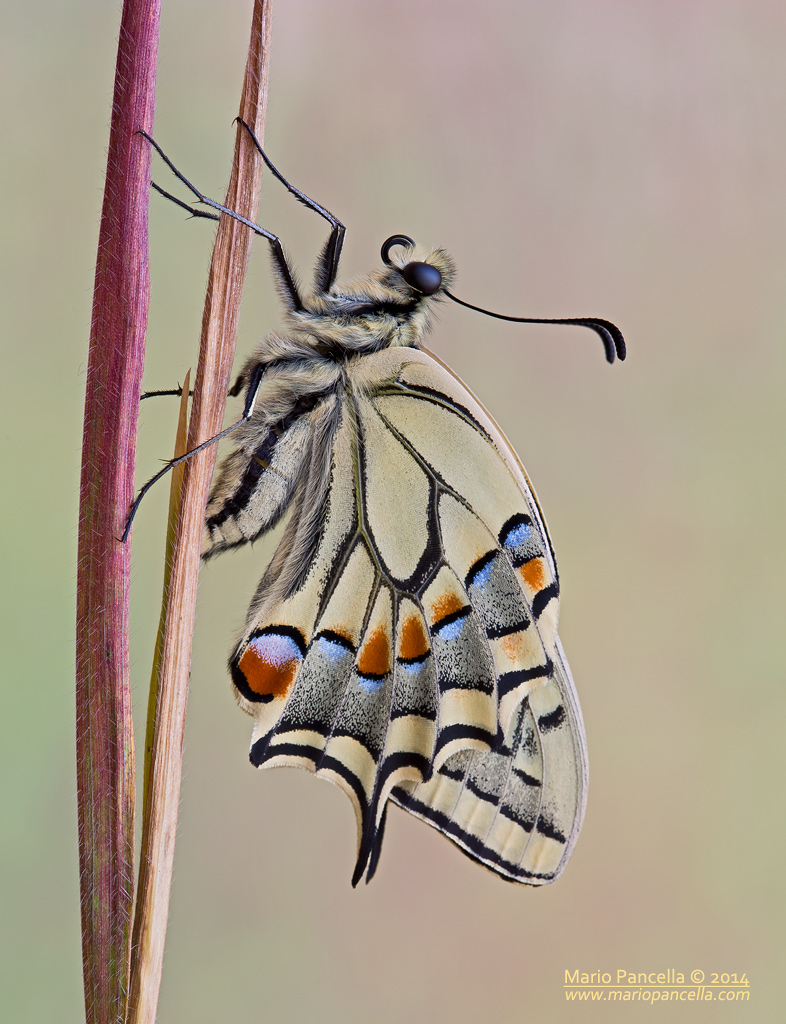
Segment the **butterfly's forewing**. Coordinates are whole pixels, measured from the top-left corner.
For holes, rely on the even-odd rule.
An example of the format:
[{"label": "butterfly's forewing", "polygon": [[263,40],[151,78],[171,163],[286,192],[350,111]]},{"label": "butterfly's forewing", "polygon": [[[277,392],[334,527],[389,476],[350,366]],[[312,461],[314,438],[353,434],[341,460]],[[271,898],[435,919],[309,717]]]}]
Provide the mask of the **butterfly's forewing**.
[{"label": "butterfly's forewing", "polygon": [[563,868],[582,820],[586,783],[586,757],[581,716],[567,665],[557,638],[558,584],[555,562],[543,520],[521,465],[499,429],[458,379],[430,355],[412,348],[392,348],[348,362],[345,390],[295,421],[280,437],[258,439],[259,456],[250,443],[222,475],[209,505],[206,552],[264,533],[290,502],[291,514],[285,536],[259,588],[230,667],[241,701],[256,719],[250,759],[259,766],[300,765],[334,781],[350,795],[358,818],[359,852],[354,881],[375,869],[388,797],[440,829],[474,857],[507,878],[537,884],[554,879]]}]

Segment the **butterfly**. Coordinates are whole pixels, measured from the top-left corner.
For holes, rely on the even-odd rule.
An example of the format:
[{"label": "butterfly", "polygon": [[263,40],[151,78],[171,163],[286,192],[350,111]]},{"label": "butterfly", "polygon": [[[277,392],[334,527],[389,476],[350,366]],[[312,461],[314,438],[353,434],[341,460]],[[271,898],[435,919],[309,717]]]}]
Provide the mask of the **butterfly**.
[{"label": "butterfly", "polygon": [[[474,859],[507,880],[540,886],[562,873],[581,829],[587,793],[587,752],[581,709],[558,634],[559,575],[545,520],[521,462],[495,422],[463,382],[423,344],[437,304],[446,297],[467,306],[449,291],[455,268],[444,250],[423,248],[406,235],[392,235],[382,247],[382,267],[354,283],[336,283],[345,228],[331,213],[294,187],[276,170],[248,129],[270,171],[299,201],[328,221],[332,229],[317,266],[314,290],[306,295],[299,286],[276,235],[249,223],[269,241],[285,312],[286,331],[264,338],[231,392],[246,394],[243,418],[230,429],[237,446],[219,468],[206,511],[202,554],[205,559],[263,537],[284,519],[283,534],[257,589],[228,663],[236,698],[254,720],[250,759],[256,767],[300,766],[337,784],[351,800],[357,819],[358,849],[352,884],[375,875],[389,806],[393,802],[438,829]],[[622,335],[612,323],[594,318],[548,321],[501,317],[529,322],[573,323],[592,328],[603,340],[608,361],[626,356]],[[233,213],[199,193],[162,153],[168,165],[203,203]]]}]

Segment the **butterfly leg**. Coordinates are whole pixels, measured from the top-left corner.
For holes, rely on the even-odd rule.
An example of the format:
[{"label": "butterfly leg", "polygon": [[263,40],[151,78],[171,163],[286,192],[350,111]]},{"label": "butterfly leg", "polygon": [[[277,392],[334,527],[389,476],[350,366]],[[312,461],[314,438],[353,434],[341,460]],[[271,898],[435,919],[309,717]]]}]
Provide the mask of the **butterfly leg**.
[{"label": "butterfly leg", "polygon": [[173,203],[186,211],[196,218],[211,219],[217,221],[220,219],[219,215],[202,210],[190,205],[162,188],[155,182],[151,180],[151,187],[162,196]]},{"label": "butterfly leg", "polygon": [[299,202],[325,219],[331,226],[331,233],[317,263],[315,287],[318,293],[327,292],[333,284],[336,277],[345,235],[345,227],[332,213],[292,185],[271,162],[249,125],[240,118],[236,119],[246,130],[269,170]]},{"label": "butterfly leg", "polygon": [[[255,233],[267,239],[271,246],[275,265],[293,311],[299,311],[304,308],[292,273],[290,269],[282,246],[278,237],[234,211],[202,194],[176,167],[150,135],[140,130],[140,134],[150,143],[172,172],[192,193],[200,203],[204,203],[216,210],[229,216],[248,227]],[[205,213],[179,200],[156,185],[151,183],[158,192],[195,216],[213,219],[215,215]]]},{"label": "butterfly leg", "polygon": [[161,470],[152,477],[140,490],[130,510],[123,533],[120,539],[123,544],[127,540],[133,520],[143,498],[153,485],[174,468],[199,452],[213,445],[245,423],[251,418],[266,367],[262,364],[257,364],[252,372],[248,387],[243,414],[239,420],[210,438],[180,456],[168,461]]},{"label": "butterfly leg", "polygon": [[[140,397],[140,402],[151,397],[162,397],[166,396],[181,397],[183,392],[182,386],[178,388],[145,392]],[[189,397],[193,397],[193,390],[189,390]]]},{"label": "butterfly leg", "polygon": [[[140,396],[140,401],[144,400],[151,397],[160,397],[167,396],[180,397],[183,392],[182,386],[177,388],[160,390],[145,392]],[[245,376],[242,372],[238,376],[227,393],[228,397],[237,397],[245,386]],[[189,391],[189,397],[193,396],[194,392],[193,389]]]},{"label": "butterfly leg", "polygon": [[[152,397],[158,397],[169,396],[180,397],[182,394],[182,386],[178,388],[152,391],[143,393],[139,401]],[[244,373],[240,373],[237,377],[227,393],[228,397],[237,397],[246,386],[246,378]],[[193,389],[189,391],[189,397],[193,396],[194,392]]]}]

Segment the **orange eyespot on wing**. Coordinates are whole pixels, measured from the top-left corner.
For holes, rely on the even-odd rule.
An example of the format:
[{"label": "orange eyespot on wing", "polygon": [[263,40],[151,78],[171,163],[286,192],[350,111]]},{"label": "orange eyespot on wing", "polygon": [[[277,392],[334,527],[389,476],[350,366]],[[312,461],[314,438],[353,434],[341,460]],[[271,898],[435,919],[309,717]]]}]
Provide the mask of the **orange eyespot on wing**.
[{"label": "orange eyespot on wing", "polygon": [[428,653],[430,648],[422,615],[411,613],[403,616],[400,622],[398,658],[404,663],[411,663],[422,661]]},{"label": "orange eyespot on wing", "polygon": [[518,570],[520,575],[529,589],[534,592],[542,590],[546,582],[546,575],[544,565],[541,558],[534,558],[523,564]]},{"label": "orange eyespot on wing", "polygon": [[246,699],[255,702],[265,702],[278,698],[286,697],[290,691],[304,657],[306,648],[304,639],[298,630],[283,626],[268,626],[251,637],[241,656],[233,667],[234,683]]},{"label": "orange eyespot on wing", "polygon": [[386,675],[391,670],[391,654],[389,637],[382,626],[377,626],[373,632],[367,638],[359,653],[357,664],[357,668],[360,675],[373,679]]}]

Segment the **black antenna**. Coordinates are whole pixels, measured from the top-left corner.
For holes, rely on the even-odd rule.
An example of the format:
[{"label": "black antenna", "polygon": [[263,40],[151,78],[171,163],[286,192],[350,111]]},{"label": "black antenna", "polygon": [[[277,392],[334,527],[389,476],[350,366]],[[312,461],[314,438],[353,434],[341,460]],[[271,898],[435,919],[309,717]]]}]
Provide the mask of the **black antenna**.
[{"label": "black antenna", "polygon": [[602,318],[564,318],[552,319],[517,317],[505,315],[493,312],[461,300],[443,287],[442,292],[458,304],[498,319],[515,322],[526,323],[578,325],[592,329],[599,335],[603,343],[607,361],[612,364],[615,360],[615,355],[622,362],[626,356],[626,347],[622,332],[612,323]]},{"label": "black antenna", "polygon": [[[560,324],[584,326],[594,330],[600,337],[603,343],[607,361],[612,364],[617,357],[622,362],[626,356],[626,347],[622,333],[614,324],[604,319],[591,317],[550,319],[518,317],[503,315],[466,302],[451,293],[447,288],[441,287],[438,273],[435,281],[428,279],[427,287],[415,272],[414,279],[406,271],[425,266],[417,263],[411,263],[401,268],[401,273],[408,282],[425,294],[433,294],[439,290],[456,303],[489,316],[503,320],[524,323]],[[381,255],[383,262],[388,266],[394,266],[390,256],[390,250],[396,246],[414,247],[415,243],[408,235],[397,234],[388,238],[382,246]]]}]

